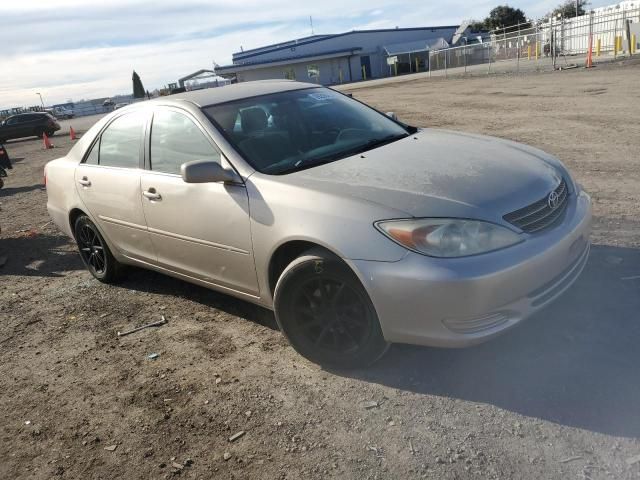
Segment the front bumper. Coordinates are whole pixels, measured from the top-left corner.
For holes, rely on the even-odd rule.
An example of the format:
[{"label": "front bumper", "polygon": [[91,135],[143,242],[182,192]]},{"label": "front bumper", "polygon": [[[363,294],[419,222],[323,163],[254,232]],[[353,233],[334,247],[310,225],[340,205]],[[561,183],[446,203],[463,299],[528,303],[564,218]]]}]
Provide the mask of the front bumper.
[{"label": "front bumper", "polygon": [[454,259],[439,259],[410,252],[399,262],[350,261],[368,292],[376,309],[384,335],[387,341],[431,346],[454,347],[469,346],[489,339],[510,328],[551,302],[572,285],[582,271],[588,259],[591,224],[591,203],[588,195],[582,191],[572,197],[561,223],[543,233],[532,235],[524,242],[503,250],[476,256]]}]

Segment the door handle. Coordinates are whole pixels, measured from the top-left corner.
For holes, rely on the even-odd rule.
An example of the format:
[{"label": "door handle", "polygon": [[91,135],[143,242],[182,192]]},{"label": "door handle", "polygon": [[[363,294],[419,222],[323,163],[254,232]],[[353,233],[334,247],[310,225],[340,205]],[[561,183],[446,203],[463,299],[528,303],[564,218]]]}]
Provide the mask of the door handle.
[{"label": "door handle", "polygon": [[78,180],[78,181],[82,186],[87,187],[91,186],[91,183],[85,175],[82,179]]},{"label": "door handle", "polygon": [[156,192],[155,188],[149,188],[148,190],[143,192],[143,194],[147,199],[152,200],[161,200],[161,198],[162,198],[160,194]]}]

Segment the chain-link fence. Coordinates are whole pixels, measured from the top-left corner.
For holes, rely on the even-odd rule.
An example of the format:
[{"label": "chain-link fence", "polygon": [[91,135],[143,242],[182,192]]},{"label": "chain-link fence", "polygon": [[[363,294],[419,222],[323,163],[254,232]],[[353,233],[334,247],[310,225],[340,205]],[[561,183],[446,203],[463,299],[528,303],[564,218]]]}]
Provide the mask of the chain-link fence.
[{"label": "chain-link fence", "polygon": [[584,65],[588,56],[596,63],[622,56],[632,55],[640,51],[640,6],[632,9],[621,9],[610,12],[592,12],[572,19],[552,18],[536,25],[520,25],[491,32],[490,40],[483,43],[463,45],[429,52],[429,76],[469,73],[515,72],[569,67],[573,65]]}]

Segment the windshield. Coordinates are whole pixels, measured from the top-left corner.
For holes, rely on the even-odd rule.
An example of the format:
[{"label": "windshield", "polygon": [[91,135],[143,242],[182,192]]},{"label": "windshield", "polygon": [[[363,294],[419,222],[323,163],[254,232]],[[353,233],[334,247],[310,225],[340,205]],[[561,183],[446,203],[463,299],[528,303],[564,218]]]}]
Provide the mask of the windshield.
[{"label": "windshield", "polygon": [[326,88],[310,88],[254,97],[208,107],[203,110],[217,125],[233,145],[256,170],[270,174],[284,174],[344,158],[408,136],[406,129],[386,116],[346,96]]}]

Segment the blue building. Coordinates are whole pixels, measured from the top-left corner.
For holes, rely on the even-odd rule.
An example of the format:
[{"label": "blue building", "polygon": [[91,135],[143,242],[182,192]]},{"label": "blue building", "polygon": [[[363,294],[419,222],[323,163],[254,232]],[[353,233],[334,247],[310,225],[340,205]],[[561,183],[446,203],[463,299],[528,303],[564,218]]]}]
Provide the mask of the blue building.
[{"label": "blue building", "polygon": [[466,24],[461,26],[452,26],[366,30],[359,30],[338,34],[312,36],[235,53],[231,65],[216,67],[216,74],[234,78],[239,82],[267,79],[279,79],[284,78],[329,85],[428,70],[428,50],[442,49],[455,44],[470,30]]}]

